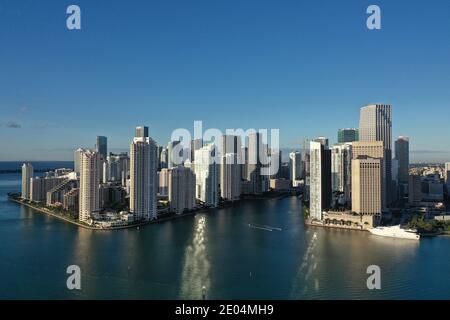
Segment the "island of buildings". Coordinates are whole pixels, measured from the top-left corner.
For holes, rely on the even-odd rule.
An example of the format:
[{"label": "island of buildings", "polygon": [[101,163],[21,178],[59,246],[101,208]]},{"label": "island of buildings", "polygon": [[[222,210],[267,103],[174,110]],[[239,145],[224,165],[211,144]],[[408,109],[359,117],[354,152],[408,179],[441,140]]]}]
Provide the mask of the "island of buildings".
[{"label": "island of buildings", "polygon": [[[115,154],[107,152],[107,137],[99,136],[94,150],[80,148],[74,151],[74,169],[57,169],[36,178],[31,164],[25,163],[22,168],[22,193],[15,200],[38,208],[47,213],[53,213],[83,226],[104,229],[134,226],[166,217],[173,217],[207,208],[213,208],[247,197],[256,197],[273,193],[300,194],[305,204],[306,222],[310,225],[364,230],[376,226],[397,212],[421,214],[425,217],[448,220],[445,208],[447,192],[450,188],[450,163],[440,166],[409,166],[409,138],[401,135],[395,142],[393,155],[391,105],[375,104],[361,107],[359,128],[338,129],[337,143],[330,147],[327,137],[319,137],[305,143],[301,149],[288,153],[287,162],[282,161],[282,152],[271,148],[262,138],[261,133],[253,132],[243,142],[240,136],[223,135],[219,146],[199,139],[190,141],[189,146],[178,141],[170,141],[166,147],[160,146],[149,136],[148,128],[144,126],[137,127],[128,153]],[[265,174],[261,173],[265,165],[260,160],[262,155],[279,162],[276,171]]]}]

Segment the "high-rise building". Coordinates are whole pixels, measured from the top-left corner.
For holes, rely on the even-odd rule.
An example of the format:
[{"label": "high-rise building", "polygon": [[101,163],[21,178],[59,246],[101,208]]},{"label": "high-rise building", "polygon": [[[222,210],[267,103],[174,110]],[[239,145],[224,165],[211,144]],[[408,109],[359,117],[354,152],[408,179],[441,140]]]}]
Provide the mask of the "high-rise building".
[{"label": "high-rise building", "polygon": [[33,179],[34,173],[33,166],[29,163],[24,163],[22,166],[22,180],[21,195],[23,199],[28,199],[29,201],[31,197],[30,186],[30,181],[32,177]]},{"label": "high-rise building", "polygon": [[332,194],[331,185],[331,152],[323,143],[315,141],[310,141],[310,192],[309,190],[310,197],[310,219],[322,220],[323,214],[322,216],[323,211],[329,209],[331,205],[331,198]]},{"label": "high-rise building", "polygon": [[149,133],[148,128],[147,126],[138,126],[140,127],[136,127],[135,134],[135,138],[144,138],[144,140],[149,137]]},{"label": "high-rise building", "polygon": [[203,202],[206,205],[212,207],[217,207],[219,199],[218,190],[219,181],[218,170],[218,165],[215,161],[214,155],[213,155],[215,148],[214,144],[209,144],[195,151],[195,157],[194,170],[196,178],[196,198]]},{"label": "high-rise building", "polygon": [[190,161],[193,162],[195,161],[194,156],[195,158],[195,151],[198,150],[203,147],[203,139],[195,139],[191,140],[191,157]]},{"label": "high-rise building", "polygon": [[168,144],[167,150],[168,158],[168,168],[172,168],[182,164],[183,156],[183,149],[182,145],[180,141],[170,141]]},{"label": "high-rise building", "polygon": [[377,159],[361,156],[352,160],[352,211],[358,214],[376,216],[380,216],[382,211],[382,159]]},{"label": "high-rise building", "polygon": [[219,173],[220,177],[220,190],[222,198],[233,201],[239,199],[241,192],[241,171],[242,165],[241,152],[242,146],[240,137],[232,135],[223,135],[221,138],[221,144],[220,157],[221,157]]},{"label": "high-rise building", "polygon": [[[392,202],[398,201],[399,199],[403,199],[403,195],[408,193],[407,186],[407,184],[400,184],[399,186],[398,179],[399,166],[399,162],[398,160],[394,158],[391,163],[392,173],[392,179],[391,190],[392,194],[390,195],[391,197]],[[402,195],[402,197],[398,196]]]},{"label": "high-rise building", "polygon": [[383,169],[384,173],[383,175],[385,188],[385,202],[388,206],[391,202],[391,197],[390,197],[392,186],[392,169],[391,165],[392,159],[392,114],[390,105],[378,104],[373,104],[362,107],[360,113],[359,136],[359,140],[364,142],[375,141],[382,141],[384,146],[384,165]]},{"label": "high-rise building", "polygon": [[422,195],[421,176],[419,175],[409,175],[409,184],[408,201],[410,205],[415,206],[419,205],[422,200]]},{"label": "high-rise building", "polygon": [[170,211],[179,214],[183,213],[186,210],[191,210],[195,208],[195,191],[196,179],[195,175],[193,171],[180,165],[174,168],[168,170],[168,195],[169,205]]},{"label": "high-rise building", "polygon": [[148,136],[148,127],[142,126],[136,128],[136,134],[130,146],[130,211],[133,215],[135,221],[144,219],[149,220],[157,217],[157,146],[153,139]]},{"label": "high-rise building", "polygon": [[360,140],[359,139],[359,130],[355,128],[343,128],[338,130],[338,143],[346,143],[356,141]]},{"label": "high-rise building", "polygon": [[[50,189],[46,192],[46,204],[47,206],[58,205],[63,205],[64,195],[69,192],[73,189],[79,188],[79,184],[77,179],[72,179],[68,178],[63,180],[54,187]],[[57,178],[51,178],[54,179],[59,179]]]},{"label": "high-rise building", "polygon": [[444,168],[444,175],[445,185],[446,183],[448,193],[450,194],[450,162],[446,162]]},{"label": "high-rise building", "polygon": [[84,150],[81,152],[80,163],[80,181],[79,204],[79,220],[85,222],[89,222],[93,214],[99,213],[100,208],[99,187],[100,183],[100,169],[101,161],[99,152],[88,150]]},{"label": "high-rise building", "polygon": [[295,181],[299,180],[303,178],[302,173],[303,173],[302,162],[301,152],[295,151],[297,152],[291,152],[289,155],[289,168],[290,174],[289,176],[294,186]]},{"label": "high-rise building", "polygon": [[64,194],[63,203],[63,208],[70,211],[77,212],[79,211],[79,188],[75,188]]},{"label": "high-rise building", "polygon": [[335,192],[342,193],[345,201],[349,201],[351,198],[351,171],[352,149],[352,143],[341,143],[333,146],[331,150],[331,164],[332,186],[332,191]]},{"label": "high-rise building", "polygon": [[47,193],[52,189],[57,186],[68,179],[64,177],[48,176],[43,176],[41,177],[35,177],[30,180],[30,200],[34,202],[46,202]]},{"label": "high-rise building", "polygon": [[78,175],[80,172],[80,168],[81,152],[83,152],[83,149],[81,148],[79,148],[74,151],[74,170]]},{"label": "high-rise building", "polygon": [[241,181],[242,183],[241,174],[241,165],[236,162],[236,153],[226,153],[222,158],[220,169],[220,184],[221,198],[233,201],[239,199],[241,194]]},{"label": "high-rise building", "polygon": [[160,196],[168,196],[169,184],[169,170],[171,169],[163,168],[159,173],[159,177],[158,192]]},{"label": "high-rise building", "polygon": [[269,160],[272,160],[268,157],[270,157],[270,150],[268,146],[268,144],[264,143],[263,142],[260,157],[262,156],[261,174],[262,189],[261,192],[265,192],[269,191],[270,185],[270,180],[271,168]]},{"label": "high-rise building", "polygon": [[105,163],[105,169],[103,173],[106,179],[105,181],[121,182],[122,185],[125,186],[125,182],[128,177],[130,169],[130,159],[125,151],[119,154],[110,153]]},{"label": "high-rise building", "polygon": [[[271,171],[270,178],[273,179],[279,179],[284,178],[282,170],[283,170],[282,155],[282,150],[278,148],[272,148],[271,150],[270,148],[270,153],[271,161],[275,161],[278,160],[278,164],[277,166],[273,166],[271,167]],[[301,162],[300,167],[301,168],[300,177],[303,178],[303,162]],[[287,175],[287,178],[289,178],[289,171]]]},{"label": "high-rise building", "polygon": [[386,200],[387,194],[385,170],[384,171],[385,163],[385,152],[384,143],[381,141],[356,141],[352,143],[352,159],[366,158],[381,159],[381,174],[382,178],[381,185],[381,205],[383,209],[386,207]]},{"label": "high-rise building", "polygon": [[[110,181],[113,182],[123,182],[124,178],[127,177],[129,169],[129,159],[128,155],[125,151],[124,153],[116,154],[110,153],[108,157],[106,162],[104,162],[104,169],[103,173],[104,177],[103,181],[106,182]],[[121,184],[125,185],[124,183]]]},{"label": "high-rise building", "polygon": [[261,168],[262,166],[260,157],[262,153],[262,137],[261,133],[255,132],[249,134],[248,145],[248,156],[245,161],[248,161],[247,168],[247,180],[250,181],[250,185],[251,193],[260,194],[263,190],[263,182],[261,172]]},{"label": "high-rise building", "polygon": [[124,206],[126,203],[126,190],[121,186],[114,183],[105,183],[100,185],[99,192],[100,206],[101,210],[114,208],[116,206]]},{"label": "high-rise building", "polygon": [[241,153],[242,160],[241,171],[241,176],[242,180],[247,180],[248,178],[248,147],[242,146]]},{"label": "high-rise building", "polygon": [[161,151],[160,156],[160,164],[161,168],[160,169],[168,168],[168,150],[167,148],[163,148]]},{"label": "high-rise building", "polygon": [[107,156],[107,137],[103,136],[97,136],[96,145],[96,151],[99,153],[102,160],[106,160]]},{"label": "high-rise building", "polygon": [[159,146],[158,144],[157,149],[157,171],[160,171],[162,169],[161,164],[161,155],[163,148],[163,146]]},{"label": "high-rise building", "polygon": [[329,142],[328,138],[324,137],[318,137],[314,139],[315,142],[319,142],[320,143],[326,148],[328,148],[329,144]]},{"label": "high-rise building", "polygon": [[409,174],[409,138],[404,136],[399,136],[395,143],[395,158],[398,162],[398,180],[399,184],[408,184]]}]

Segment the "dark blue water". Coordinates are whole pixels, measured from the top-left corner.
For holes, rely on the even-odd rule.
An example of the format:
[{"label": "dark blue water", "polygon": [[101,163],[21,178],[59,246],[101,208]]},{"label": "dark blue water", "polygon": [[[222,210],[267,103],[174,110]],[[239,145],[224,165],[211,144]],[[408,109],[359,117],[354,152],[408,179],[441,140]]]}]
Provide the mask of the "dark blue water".
[{"label": "dark blue water", "polygon": [[[300,201],[293,197],[278,200],[250,201],[234,207],[135,229],[102,232],[85,230],[7,201],[6,196],[7,191],[20,189],[20,174],[2,174],[0,180],[0,298],[57,299],[171,299],[186,298],[201,299],[202,287],[206,287],[208,298],[245,299],[450,299],[450,237],[437,237],[415,241],[376,237],[364,232],[307,228],[303,224]],[[73,264],[80,266],[82,274],[82,291],[71,291],[66,288],[66,267]],[[374,291],[366,288],[366,267],[373,264],[380,266],[382,289]],[[283,231],[250,228],[248,223],[278,227]]]}]

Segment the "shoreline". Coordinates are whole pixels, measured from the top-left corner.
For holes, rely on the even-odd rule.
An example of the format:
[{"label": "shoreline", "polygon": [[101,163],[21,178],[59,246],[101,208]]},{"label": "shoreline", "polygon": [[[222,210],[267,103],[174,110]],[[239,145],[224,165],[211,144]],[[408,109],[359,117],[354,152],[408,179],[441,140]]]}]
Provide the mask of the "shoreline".
[{"label": "shoreline", "polygon": [[135,227],[149,223],[147,222],[133,225],[113,227],[107,228],[102,228],[90,226],[86,224],[84,224],[78,221],[72,220],[63,216],[57,214],[52,212],[51,210],[44,208],[35,206],[31,203],[27,203],[17,199],[9,198],[9,200],[24,206],[32,209],[42,214],[48,215],[55,218],[86,229],[93,230],[101,230],[105,231],[121,229]]},{"label": "shoreline", "polygon": [[319,227],[333,229],[339,229],[357,231],[364,231],[368,232],[368,230],[367,229],[363,229],[351,227],[347,227],[340,225],[328,225],[316,224],[311,222],[307,219],[305,219],[304,224],[309,227],[311,226],[314,227]]},{"label": "shoreline", "polygon": [[32,209],[42,214],[47,215],[52,217],[77,226],[83,228],[90,230],[99,231],[111,231],[120,230],[144,226],[151,224],[160,223],[175,219],[184,217],[188,216],[192,216],[198,213],[208,213],[214,210],[219,209],[229,208],[239,204],[243,201],[262,200],[278,199],[282,199],[290,195],[282,194],[277,195],[273,195],[265,197],[261,197],[256,199],[250,198],[246,198],[231,202],[226,202],[221,206],[214,208],[199,208],[192,211],[180,214],[173,214],[169,216],[163,216],[159,218],[134,224],[104,228],[91,226],[78,221],[76,221],[55,213],[48,209],[44,207],[39,207],[27,202],[17,199],[8,196],[8,200]]},{"label": "shoreline", "polygon": [[[363,229],[351,227],[347,227],[340,225],[332,225],[326,224],[328,225],[319,224],[310,222],[309,219],[305,219],[304,224],[309,227],[315,227],[332,229],[336,229],[347,230],[356,231],[369,232],[369,230],[367,229]],[[450,232],[448,231],[442,231],[444,232],[424,233],[420,234],[420,238],[424,237],[429,238],[437,236],[450,236]]]}]

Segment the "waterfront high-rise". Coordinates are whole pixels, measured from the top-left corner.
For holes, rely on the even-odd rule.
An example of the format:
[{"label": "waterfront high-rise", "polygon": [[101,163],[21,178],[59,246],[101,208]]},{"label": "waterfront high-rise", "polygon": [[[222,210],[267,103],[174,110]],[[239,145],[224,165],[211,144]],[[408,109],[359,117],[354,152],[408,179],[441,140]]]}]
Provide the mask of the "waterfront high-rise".
[{"label": "waterfront high-rise", "polygon": [[372,158],[365,156],[361,156],[352,160],[352,212],[364,215],[380,216],[382,211],[382,158]]},{"label": "waterfront high-rise", "polygon": [[79,220],[85,222],[89,222],[92,217],[92,215],[98,213],[100,209],[99,189],[100,181],[100,168],[101,162],[100,155],[98,152],[90,150],[83,150],[80,154],[80,180],[79,203]]},{"label": "waterfront high-rise", "polygon": [[219,184],[218,165],[215,160],[214,151],[215,153],[215,145],[211,143],[195,151],[194,159],[195,157],[194,169],[196,180],[196,198],[203,202],[206,205],[212,207],[217,207],[219,200],[218,188]]},{"label": "waterfront high-rise", "polygon": [[392,114],[390,105],[378,104],[373,104],[362,107],[360,112],[359,135],[359,140],[364,142],[375,141],[382,141],[384,148],[384,163],[383,174],[385,189],[385,198],[387,206],[391,203],[390,194],[392,186],[392,169],[391,165],[392,157]]},{"label": "waterfront high-rise", "polygon": [[[387,198],[386,189],[386,180],[384,167],[385,165],[385,152],[384,143],[381,141],[356,141],[352,143],[352,158],[354,159],[365,158],[380,159],[381,173],[381,206],[383,210],[386,206],[386,196]],[[366,183],[370,183],[370,181],[366,181]],[[353,185],[352,187],[352,194],[353,192]],[[352,167],[353,170],[353,164]],[[353,178],[352,181],[353,184]]]},{"label": "waterfront high-rise", "polygon": [[228,200],[235,200],[239,199],[241,192],[241,161],[241,150],[242,146],[240,137],[233,135],[224,135],[221,137],[220,164],[220,187],[221,197]]},{"label": "waterfront high-rise", "polygon": [[250,181],[250,189],[252,193],[258,194],[262,193],[263,187],[263,182],[261,174],[261,168],[262,166],[260,157],[262,153],[262,137],[261,133],[257,132],[249,133],[248,144],[248,158],[245,160],[248,161],[247,168],[247,180]]},{"label": "waterfront high-rise", "polygon": [[356,128],[343,128],[338,130],[338,143],[346,143],[356,141],[360,140],[359,139],[359,130]]},{"label": "waterfront high-rise", "polygon": [[134,216],[134,220],[153,219],[157,217],[157,160],[157,146],[153,139],[148,136],[148,127],[142,126],[136,128],[136,134],[130,146],[130,211]]},{"label": "waterfront high-rise", "polygon": [[408,184],[409,172],[409,138],[404,136],[399,136],[395,143],[395,157],[398,161],[398,182],[401,184]]},{"label": "waterfront high-rise", "polygon": [[196,180],[195,175],[191,169],[184,167],[180,165],[174,168],[168,170],[168,193],[169,207],[170,211],[179,214],[183,213],[186,210],[190,210],[194,209],[195,205],[195,188]]},{"label": "waterfront high-rise", "polygon": [[45,202],[47,197],[47,192],[60,184],[65,181],[67,181],[67,177],[47,176],[42,176],[40,177],[35,177],[30,180],[30,200],[34,202]]},{"label": "waterfront high-rise", "polygon": [[106,160],[107,156],[107,137],[103,136],[97,136],[96,145],[96,151],[99,153],[102,160]]},{"label": "waterfront high-rise", "polygon": [[29,163],[24,163],[22,166],[22,180],[21,195],[23,199],[28,199],[28,201],[31,197],[30,188],[30,181],[34,174],[33,166]]},{"label": "waterfront high-rise", "polygon": [[348,202],[351,198],[351,171],[352,149],[352,143],[343,143],[334,145],[331,150],[331,163],[332,185],[332,189],[333,193],[337,192],[343,194],[343,199]]},{"label": "waterfront high-rise", "polygon": [[310,196],[310,219],[322,220],[323,215],[323,211],[329,209],[331,205],[331,197],[332,193],[331,184],[331,152],[325,145],[322,138],[321,141],[310,141],[310,188],[309,192]]},{"label": "waterfront high-rise", "polygon": [[236,162],[236,153],[226,153],[222,158],[220,169],[220,185],[221,197],[224,199],[233,201],[240,199],[241,189],[241,165]]}]

